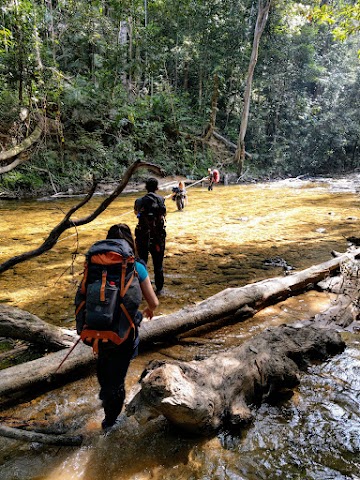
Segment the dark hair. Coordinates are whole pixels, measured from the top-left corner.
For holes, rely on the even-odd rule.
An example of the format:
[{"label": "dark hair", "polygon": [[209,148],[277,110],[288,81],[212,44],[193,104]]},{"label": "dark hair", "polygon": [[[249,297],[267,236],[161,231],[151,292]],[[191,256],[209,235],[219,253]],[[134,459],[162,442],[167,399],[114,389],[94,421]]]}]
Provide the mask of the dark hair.
[{"label": "dark hair", "polygon": [[158,181],[156,178],[152,177],[151,177],[147,179],[145,183],[145,187],[148,192],[150,192],[154,193],[158,188]]},{"label": "dark hair", "polygon": [[112,226],[111,226],[107,234],[107,239],[123,239],[127,241],[135,254],[136,250],[135,242],[134,241],[130,228],[127,224],[116,224]]}]

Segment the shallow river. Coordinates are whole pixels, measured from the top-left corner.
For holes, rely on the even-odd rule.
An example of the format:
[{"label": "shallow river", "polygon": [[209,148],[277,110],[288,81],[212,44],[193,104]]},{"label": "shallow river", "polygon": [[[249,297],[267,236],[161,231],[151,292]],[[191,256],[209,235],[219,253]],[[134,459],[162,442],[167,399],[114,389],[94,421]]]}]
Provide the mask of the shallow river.
[{"label": "shallow river", "polygon": [[[1,412],[0,416],[86,435],[86,442],[81,448],[49,447],[0,438],[0,479],[66,480],[175,479],[245,479],[360,479],[360,336],[349,332],[343,334],[348,347],[343,353],[319,365],[314,365],[302,375],[300,384],[292,397],[280,405],[263,404],[256,412],[255,419],[247,429],[221,433],[211,438],[198,438],[175,431],[161,418],[141,427],[131,418],[122,418],[122,425],[105,437],[100,433],[99,424],[102,418],[96,378],[91,376]],[[330,250],[346,251],[346,237],[357,235],[360,200],[354,189],[335,189],[333,184],[294,181],[260,185],[218,187],[212,192],[196,187],[189,189],[189,204],[182,213],[177,211],[174,202],[168,199],[167,232],[167,250],[165,262],[165,291],[158,313],[167,313],[201,300],[230,286],[238,286],[283,274],[283,268],[266,265],[266,260],[280,257],[297,271],[330,259]],[[108,227],[117,222],[125,222],[134,228],[135,220],[132,210],[135,194],[127,194],[118,199],[97,220],[74,231],[65,232],[53,250],[38,258],[18,265],[0,277],[0,301],[27,310],[56,325],[73,329],[73,296],[82,271],[83,255],[94,241],[104,238]],[[127,379],[127,391],[136,383],[148,360],[172,358],[186,360],[211,355],[238,344],[269,327],[310,318],[327,307],[332,300],[328,294],[311,291],[263,310],[251,319],[205,334],[200,338],[182,339],[179,343],[144,352],[132,362]],[[0,202],[0,256],[1,260],[37,247],[76,200],[51,202]],[[83,216],[101,202],[101,198],[96,198],[78,215]]]}]

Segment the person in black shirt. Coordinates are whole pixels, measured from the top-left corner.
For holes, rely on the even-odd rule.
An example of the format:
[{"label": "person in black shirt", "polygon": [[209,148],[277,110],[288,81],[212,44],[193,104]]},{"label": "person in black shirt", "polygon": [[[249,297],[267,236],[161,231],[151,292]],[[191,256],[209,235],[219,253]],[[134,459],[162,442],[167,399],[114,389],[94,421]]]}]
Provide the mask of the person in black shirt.
[{"label": "person in black shirt", "polygon": [[145,183],[147,194],[135,201],[134,207],[134,211],[138,219],[138,224],[135,230],[135,238],[137,250],[140,259],[147,263],[149,254],[150,253],[153,262],[156,291],[157,295],[161,293],[164,283],[163,262],[165,250],[165,241],[166,237],[165,222],[166,211],[165,202],[163,197],[155,193],[158,188],[158,182],[156,178],[150,177]]}]

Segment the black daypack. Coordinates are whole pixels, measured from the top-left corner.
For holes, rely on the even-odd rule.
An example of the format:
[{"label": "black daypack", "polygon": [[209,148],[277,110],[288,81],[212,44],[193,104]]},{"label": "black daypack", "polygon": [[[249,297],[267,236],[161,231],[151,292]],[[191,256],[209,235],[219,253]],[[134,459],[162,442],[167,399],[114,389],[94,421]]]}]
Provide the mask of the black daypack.
[{"label": "black daypack", "polygon": [[139,225],[142,227],[151,231],[161,230],[164,226],[164,218],[166,214],[166,209],[165,204],[163,198],[156,194],[152,192],[150,192],[143,197],[137,200],[135,204],[136,210],[138,211]]},{"label": "black daypack", "polygon": [[98,353],[98,342],[112,342],[118,345],[125,341],[129,336],[131,332],[135,335],[135,324],[137,324],[137,313],[142,297],[140,286],[136,270],[134,253],[126,240],[120,239],[107,239],[95,243],[89,250],[86,257],[83,279],[78,289],[75,300],[76,312],[76,323],[77,331],[84,343],[92,346],[95,353]]}]

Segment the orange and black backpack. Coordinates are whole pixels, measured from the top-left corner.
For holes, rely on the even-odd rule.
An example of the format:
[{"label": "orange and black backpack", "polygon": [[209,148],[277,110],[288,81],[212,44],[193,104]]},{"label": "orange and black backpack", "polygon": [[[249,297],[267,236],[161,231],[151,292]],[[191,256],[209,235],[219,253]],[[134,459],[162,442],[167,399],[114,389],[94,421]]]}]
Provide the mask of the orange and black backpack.
[{"label": "orange and black backpack", "polygon": [[86,255],[84,273],[75,298],[76,313],[76,324],[77,332],[84,343],[92,346],[95,353],[98,353],[98,342],[110,342],[119,345],[132,335],[135,339],[138,310],[142,297],[140,286],[135,266],[135,259],[133,251],[127,241],[122,239],[108,239],[97,242],[91,247]]}]

